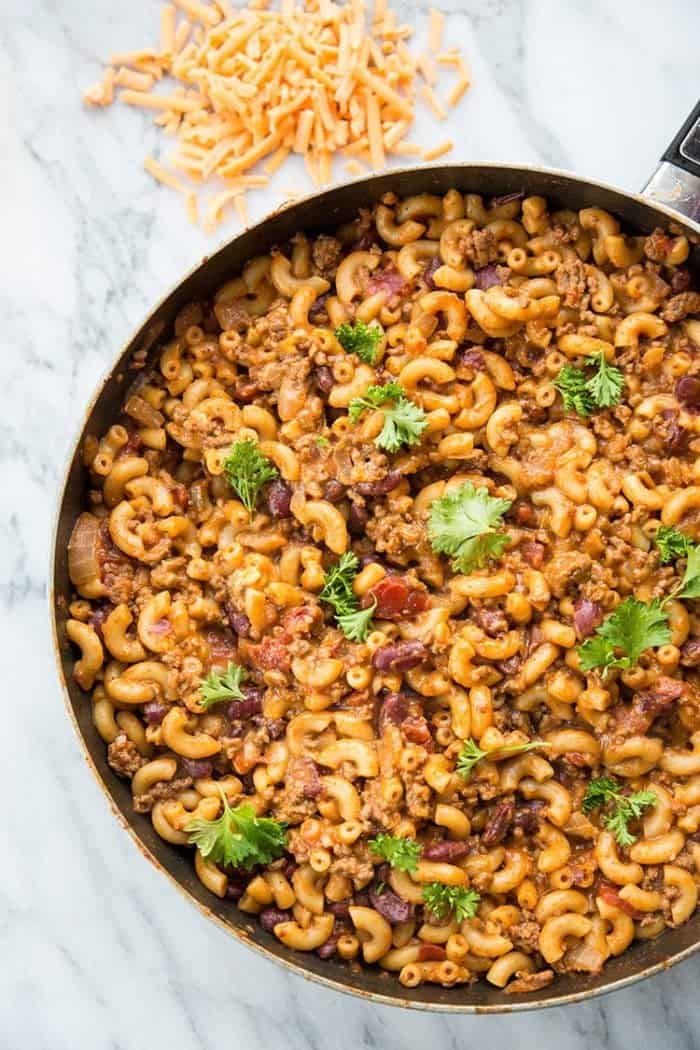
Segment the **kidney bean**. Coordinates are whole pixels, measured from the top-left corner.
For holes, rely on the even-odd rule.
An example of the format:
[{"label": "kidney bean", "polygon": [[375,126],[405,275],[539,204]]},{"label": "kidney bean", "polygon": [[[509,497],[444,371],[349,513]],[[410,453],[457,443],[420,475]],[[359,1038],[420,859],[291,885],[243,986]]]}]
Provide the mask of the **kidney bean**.
[{"label": "kidney bean", "polygon": [[372,886],[369,890],[369,899],[372,907],[377,911],[390,923],[397,923],[407,921],[412,915],[413,909],[410,903],[399,896],[391,890],[385,887],[381,893],[377,893]]},{"label": "kidney bean", "polygon": [[429,860],[450,863],[458,862],[470,852],[470,846],[464,842],[442,840],[430,843],[424,846],[422,854],[424,859]]},{"label": "kidney bean", "polygon": [[314,370],[314,377],[317,385],[322,394],[327,395],[331,392],[335,384],[335,379],[331,368],[322,364]]},{"label": "kidney bean", "polygon": [[386,292],[391,296],[401,293],[407,285],[407,282],[397,269],[389,268],[371,277],[367,286],[367,291],[370,296],[379,292]]},{"label": "kidney bean", "polygon": [[694,668],[700,666],[700,639],[690,639],[684,643],[681,649],[681,657],[680,661],[682,666],[690,668]]},{"label": "kidney bean", "polygon": [[276,740],[281,738],[286,733],[286,724],[283,718],[278,718],[276,719],[264,719],[264,725],[271,740]]},{"label": "kidney bean", "polygon": [[349,917],[349,909],[353,901],[352,897],[336,902],[326,902],[325,909],[338,918],[345,918]]},{"label": "kidney bean", "polygon": [[427,649],[422,642],[415,640],[411,641],[400,641],[378,649],[374,652],[372,660],[374,667],[378,670],[386,671],[391,670],[402,672],[419,666],[427,658]]},{"label": "kidney bean", "polygon": [[325,305],[330,293],[323,293],[313,303],[309,310],[309,320],[314,324],[319,324],[322,317],[326,312]]},{"label": "kidney bean", "polygon": [[428,288],[433,289],[435,288],[434,275],[441,266],[442,264],[442,260],[439,254],[436,254],[430,261],[424,270],[423,277]]},{"label": "kidney bean", "polygon": [[495,811],[486,824],[481,836],[482,844],[490,848],[501,843],[508,833],[515,813],[515,804],[512,799],[508,799],[496,807]]},{"label": "kidney bean", "polygon": [[295,860],[290,858],[286,860],[282,869],[284,876],[290,881],[299,866]]},{"label": "kidney bean", "polygon": [[486,290],[491,287],[501,284],[502,280],[499,274],[497,264],[490,263],[475,272],[475,288],[482,290]]},{"label": "kidney bean", "polygon": [[575,603],[573,620],[575,628],[580,638],[585,638],[592,635],[597,625],[603,621],[603,611],[599,603],[593,601],[585,598],[580,598]]},{"label": "kidney bean", "polygon": [[92,626],[102,641],[103,639],[103,625],[105,621],[110,615],[114,608],[111,602],[105,602],[93,610],[87,622]]},{"label": "kidney bean", "polygon": [[168,707],[157,701],[150,701],[144,705],[143,712],[149,725],[159,725],[167,713]]},{"label": "kidney bean", "polygon": [[322,959],[326,959],[330,958],[336,953],[338,941],[343,931],[334,929],[329,938],[317,949],[316,954]]},{"label": "kidney bean", "polygon": [[459,366],[465,366],[478,371],[485,369],[485,360],[482,352],[474,347],[459,350],[458,359]]},{"label": "kidney bean", "polygon": [[344,497],[345,493],[345,488],[337,479],[330,479],[325,483],[323,495],[324,499],[332,503],[336,503]]},{"label": "kidney bean", "polygon": [[545,808],[545,803],[540,800],[532,800],[534,801],[524,803],[517,807],[513,819],[513,827],[519,828],[524,834],[529,835],[536,833],[539,827],[539,815],[541,810]]},{"label": "kidney bean", "polygon": [[291,920],[291,912],[274,907],[269,907],[262,910],[258,915],[260,923],[266,931],[272,933],[277,924]]},{"label": "kidney bean", "polygon": [[679,402],[689,411],[694,413],[700,411],[700,376],[685,376],[680,378],[675,384],[674,393]]},{"label": "kidney bean", "polygon": [[237,900],[243,896],[246,890],[247,883],[250,878],[249,874],[241,876],[235,875],[229,875],[229,879],[226,891],[227,898]]},{"label": "kidney bean", "polygon": [[291,514],[290,506],[292,494],[291,487],[284,481],[278,478],[272,482],[268,488],[267,497],[269,512],[273,517],[278,519],[289,518]]},{"label": "kidney bean", "polygon": [[186,775],[196,779],[210,777],[213,769],[213,765],[211,761],[205,760],[200,760],[184,758],[180,758],[180,765]]},{"label": "kidney bean", "polygon": [[475,617],[476,621],[483,631],[491,637],[495,637],[500,634],[506,632],[508,628],[508,621],[503,611],[497,608],[492,608],[482,607],[476,610]]},{"label": "kidney bean", "polygon": [[370,905],[369,895],[367,890],[362,890],[353,895],[353,906],[369,907]]},{"label": "kidney bean", "polygon": [[674,272],[670,282],[671,293],[675,295],[690,289],[691,285],[691,274],[689,270],[683,269],[679,269]]},{"label": "kidney bean", "polygon": [[401,482],[403,476],[399,470],[390,470],[383,478],[373,482],[363,483],[359,483],[353,487],[361,495],[365,497],[376,497],[386,494],[396,488]]},{"label": "kidney bean", "polygon": [[249,619],[245,614],[237,610],[235,606],[232,602],[224,602],[224,609],[230,626],[234,633],[240,637],[246,637],[249,635],[251,626]]},{"label": "kidney bean", "polygon": [[249,718],[254,715],[262,713],[262,690],[252,686],[243,686],[241,691],[244,693],[245,699],[232,701],[228,704],[226,712],[227,718],[234,720],[243,720]]},{"label": "kidney bean", "polygon": [[680,425],[675,413],[668,410],[661,414],[669,419],[668,425],[664,442],[666,448],[669,453],[679,455],[687,451],[690,437],[690,432]]},{"label": "kidney bean", "polygon": [[388,693],[385,697],[380,708],[378,718],[378,732],[381,733],[387,724],[399,725],[405,720],[409,713],[409,701],[407,696],[401,693]]},{"label": "kidney bean", "polygon": [[348,518],[348,529],[351,534],[355,536],[359,536],[364,535],[369,516],[367,511],[357,503],[351,502]]}]

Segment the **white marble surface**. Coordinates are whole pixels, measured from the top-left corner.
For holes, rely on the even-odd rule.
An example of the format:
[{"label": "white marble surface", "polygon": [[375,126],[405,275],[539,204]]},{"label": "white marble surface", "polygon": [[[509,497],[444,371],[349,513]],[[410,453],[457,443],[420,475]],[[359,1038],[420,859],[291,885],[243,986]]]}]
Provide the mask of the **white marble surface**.
[{"label": "white marble surface", "polygon": [[[700,1046],[699,957],[648,983],[581,1006],[513,1017],[453,1018],[367,1006],[292,977],[244,949],[203,919],[140,856],[111,817],[83,762],[64,711],[50,656],[44,593],[51,516],[59,473],[82,406],[116,351],[154,300],[213,243],[183,222],[181,203],[142,173],[139,158],[158,138],[147,119],[121,109],[89,114],[80,105],[80,90],[95,79],[105,53],[155,38],[158,7],[150,0],[2,0],[0,6],[0,216],[3,245],[0,279],[0,383],[6,395],[1,423],[0,588],[5,642],[0,652],[3,685],[5,798],[0,883],[0,1047],[60,1050],[134,1050],[160,1046],[181,1050],[227,1046],[258,1050],[287,1045],[296,1050],[458,1046],[506,1043],[528,1050],[554,1045],[572,1050],[645,1046],[681,1050]],[[449,40],[460,42],[471,61],[475,86],[447,129],[422,126],[424,141],[439,142],[447,131],[458,142],[455,157],[550,163],[637,190],[697,95],[700,6],[696,0],[447,0]],[[253,200],[252,215],[261,215],[280,199],[279,187]],[[406,17],[424,27],[424,11],[406,4]],[[304,186],[303,179],[285,174],[281,184]],[[233,219],[222,236],[236,231]]]}]

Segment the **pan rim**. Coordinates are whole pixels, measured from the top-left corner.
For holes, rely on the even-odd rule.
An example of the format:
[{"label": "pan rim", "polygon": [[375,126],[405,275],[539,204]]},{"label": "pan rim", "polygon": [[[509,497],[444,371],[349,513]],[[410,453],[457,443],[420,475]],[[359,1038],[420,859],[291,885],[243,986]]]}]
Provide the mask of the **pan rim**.
[{"label": "pan rim", "polygon": [[389,175],[454,171],[468,172],[487,168],[502,172],[521,172],[562,179],[617,195],[664,215],[667,220],[684,225],[700,236],[700,224],[644,194],[629,192],[601,180],[582,177],[569,170],[532,164],[511,164],[503,162],[475,161],[450,164],[409,165],[344,180],[284,203],[230,238],[221,241],[211,253],[193,265],[157,299],[103,372],[69,442],[57,485],[51,520],[51,536],[46,597],[51,625],[51,639],[56,668],[66,710],[85,760],[112,813],[135,847],[203,917],[210,920],[244,946],[302,978],[338,992],[380,1005],[429,1012],[476,1015],[527,1012],[574,1004],[609,994],[665,971],[700,951],[700,940],[656,963],[596,988],[565,993],[545,1000],[480,1004],[476,1003],[416,1001],[357,987],[309,969],[300,962],[284,959],[269,948],[250,939],[242,928],[225,921],[204,903],[198,900],[160,861],[121,812],[108,783],[97,768],[75,714],[62,662],[57,609],[56,572],[59,528],[72,466],[84,436],[86,423],[102,396],[119,363],[132,345],[137,334],[145,330],[151,320],[178,289],[239,238],[262,228],[276,216],[322,199],[327,195],[354,186],[372,183]]}]

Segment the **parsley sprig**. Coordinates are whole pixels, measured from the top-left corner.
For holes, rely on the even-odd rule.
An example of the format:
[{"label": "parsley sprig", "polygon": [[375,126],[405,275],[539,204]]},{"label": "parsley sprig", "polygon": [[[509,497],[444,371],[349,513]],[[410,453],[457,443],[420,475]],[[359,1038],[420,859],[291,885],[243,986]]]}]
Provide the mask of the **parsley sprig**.
[{"label": "parsley sprig", "polygon": [[352,588],[352,583],[359,568],[359,562],[354,552],[345,552],[338,561],[324,576],[324,585],[319,595],[319,599],[328,603],[333,607],[337,624],[350,641],[361,642],[366,639],[376,605],[376,599],[367,609],[360,608],[358,600]]},{"label": "parsley sprig", "polygon": [[240,687],[246,675],[245,669],[234,662],[229,662],[226,669],[222,674],[212,670],[200,685],[200,707],[206,709],[221,701],[234,699],[239,700],[245,699]]},{"label": "parsley sprig", "polygon": [[476,764],[491,753],[497,753],[501,755],[511,755],[524,752],[538,748],[546,748],[551,746],[548,742],[540,740],[530,741],[524,744],[508,745],[488,751],[482,750],[473,738],[468,738],[463,745],[457,758],[456,772],[465,779],[469,777]]},{"label": "parsley sprig", "polygon": [[371,365],[375,364],[378,345],[384,334],[383,329],[376,323],[368,325],[362,321],[357,321],[353,324],[345,323],[340,325],[335,332],[336,338],[346,352],[356,354],[363,362]]},{"label": "parsley sprig", "polygon": [[223,811],[221,816],[213,820],[198,818],[189,822],[184,829],[188,834],[190,843],[196,845],[204,858],[218,864],[249,869],[259,864],[267,864],[281,856],[286,844],[286,825],[271,818],[259,818],[251,804],[242,804],[232,809],[222,791]]},{"label": "parsley sprig", "polygon": [[379,409],[383,412],[384,421],[382,429],[375,439],[375,444],[380,448],[391,453],[397,452],[403,445],[411,446],[420,442],[421,436],[428,424],[425,414],[420,407],[406,397],[402,386],[394,381],[381,385],[371,385],[362,396],[351,400],[349,406],[349,417],[356,423],[365,411]]},{"label": "parsley sprig", "polygon": [[624,376],[621,370],[607,363],[605,356],[602,352],[586,358],[585,367],[596,368],[593,376],[587,376],[585,371],[567,364],[562,368],[554,381],[554,386],[561,393],[565,409],[576,413],[584,418],[601,409],[612,407],[619,403],[624,383]]},{"label": "parsley sprig", "polygon": [[616,781],[608,777],[601,777],[590,782],[583,800],[582,807],[584,813],[589,813],[596,809],[606,806],[611,808],[602,818],[602,824],[612,832],[620,846],[626,847],[634,843],[637,837],[629,831],[628,825],[631,820],[640,818],[644,810],[655,805],[658,798],[653,791],[644,790],[628,795],[622,794]]},{"label": "parsley sprig", "polygon": [[462,886],[450,886],[437,882],[424,884],[422,892],[424,902],[427,908],[440,920],[444,919],[450,912],[454,912],[455,918],[459,922],[475,917],[480,898],[479,892]]},{"label": "parsley sprig", "polygon": [[412,839],[395,837],[382,833],[369,841],[371,852],[382,858],[397,870],[411,873],[416,871],[422,848],[421,844]]},{"label": "parsley sprig", "polygon": [[508,500],[491,497],[483,486],[477,487],[468,481],[431,503],[428,525],[428,534],[433,550],[452,556],[452,567],[455,572],[468,573],[483,566],[489,558],[497,558],[502,554],[509,539],[508,533],[497,531],[503,516],[512,504]]},{"label": "parsley sprig", "polygon": [[234,443],[223,463],[225,476],[249,512],[253,513],[261,490],[268,482],[278,477],[278,470],[260,451],[254,439],[247,439]]},{"label": "parsley sprig", "polygon": [[671,638],[671,632],[663,603],[658,598],[647,604],[630,597],[620,604],[596,629],[594,636],[586,640],[577,650],[581,669],[585,671],[602,668],[604,674],[611,668],[627,669],[636,664],[642,653],[651,648],[667,644]]},{"label": "parsley sprig", "polygon": [[687,557],[694,544],[688,536],[673,527],[661,525],[653,538],[659,550],[661,564],[668,564],[679,558]]},{"label": "parsley sprig", "polygon": [[686,535],[673,527],[661,526],[655,536],[655,541],[660,552],[660,559],[663,565],[680,558],[686,558],[686,568],[681,582],[665,600],[667,602],[675,598],[684,599],[693,599],[700,598],[700,545],[696,544]]},{"label": "parsley sprig", "polygon": [[662,600],[657,598],[647,604],[632,598],[625,599],[596,629],[595,635],[578,647],[581,670],[586,671],[601,668],[605,675],[610,668],[631,668],[646,649],[667,644],[672,639],[666,606],[673,599],[700,599],[700,545],[693,543],[686,535],[671,527],[660,526],[655,537],[662,565],[685,556],[687,565],[682,579],[673,591]]}]

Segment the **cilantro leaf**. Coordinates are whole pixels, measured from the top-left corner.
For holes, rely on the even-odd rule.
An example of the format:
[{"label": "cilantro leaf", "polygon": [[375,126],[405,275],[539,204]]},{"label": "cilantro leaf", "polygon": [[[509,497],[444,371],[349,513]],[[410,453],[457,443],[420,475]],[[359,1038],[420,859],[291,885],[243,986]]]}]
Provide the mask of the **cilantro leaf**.
[{"label": "cilantro leaf", "polygon": [[624,376],[621,370],[607,362],[603,352],[589,356],[584,363],[585,367],[591,367],[596,369],[594,376],[587,377],[585,371],[569,365],[563,367],[554,381],[554,386],[561,393],[565,410],[574,412],[586,419],[592,412],[618,405],[624,384]]},{"label": "cilantro leaf", "polygon": [[362,396],[351,400],[348,408],[351,421],[356,422],[366,410],[376,409],[388,401],[396,401],[405,396],[400,384],[392,381],[382,385],[371,385]]},{"label": "cilantro leaf", "polygon": [[357,321],[353,324],[343,323],[336,329],[335,334],[338,341],[347,353],[355,353],[364,362],[371,365],[375,364],[378,345],[384,334],[383,329],[376,323],[368,325],[361,321]]},{"label": "cilantro leaf", "polygon": [[204,858],[225,866],[243,867],[249,869],[259,864],[267,864],[281,856],[286,844],[286,826],[271,818],[259,818],[251,804],[242,804],[232,809],[222,791],[223,811],[221,816],[213,820],[198,818],[189,822],[184,829],[188,834],[190,843],[196,845]]},{"label": "cilantro leaf", "polygon": [[[640,655],[648,649],[666,644],[670,641],[671,633],[667,615],[659,599],[655,599],[650,603],[646,604],[629,597],[617,607],[596,629],[595,635],[577,648],[581,669],[586,672],[601,667],[605,672],[609,667],[630,668],[638,661]],[[617,654],[621,649],[622,655]]]},{"label": "cilantro leaf", "polygon": [[352,421],[356,422],[366,410],[380,409],[384,417],[383,428],[375,439],[375,444],[380,448],[391,453],[397,452],[404,445],[411,446],[420,442],[420,438],[427,425],[427,419],[422,409],[406,397],[402,387],[396,381],[385,384],[370,386],[361,397],[355,398],[349,403],[349,415]]},{"label": "cilantro leaf", "polygon": [[381,833],[368,843],[372,853],[383,858],[394,868],[400,871],[415,872],[422,852],[422,845],[411,838],[400,838]]},{"label": "cilantro leaf", "polygon": [[223,463],[225,476],[249,512],[253,513],[262,487],[268,482],[278,477],[278,469],[261,453],[254,439],[248,439],[234,443]]},{"label": "cilantro leaf", "polygon": [[362,642],[366,639],[377,604],[376,598],[370,607],[364,608],[359,608],[355,611],[336,614],[336,622],[346,637],[351,641]]},{"label": "cilantro leaf", "polygon": [[687,550],[687,561],[685,573],[678,591],[674,593],[673,597],[684,599],[695,599],[700,598],[700,545],[690,544]]},{"label": "cilantro leaf", "polygon": [[473,738],[469,738],[464,742],[457,759],[456,772],[465,779],[469,777],[475,765],[485,757],[491,753],[503,755],[515,754],[528,751],[540,747],[547,747],[551,746],[547,741],[536,740],[521,744],[499,747],[488,751],[482,750]]},{"label": "cilantro leaf", "polygon": [[653,538],[659,550],[661,564],[667,564],[679,558],[686,557],[692,545],[690,538],[683,533],[673,527],[661,525]]},{"label": "cilantro leaf", "polygon": [[565,365],[560,371],[555,379],[553,384],[562,396],[565,411],[574,411],[583,418],[587,418],[595,409],[595,402],[590,392],[587,388],[587,380],[584,372],[570,365]]},{"label": "cilantro leaf", "polygon": [[502,554],[509,539],[506,533],[495,531],[505,512],[512,506],[510,501],[491,497],[485,487],[476,487],[468,481],[431,503],[428,525],[428,535],[433,549],[437,552],[452,555],[452,567],[455,572],[468,573],[483,566],[489,558],[496,558]]},{"label": "cilantro leaf", "polygon": [[343,554],[335,565],[324,575],[324,585],[319,595],[319,599],[333,606],[337,624],[349,640],[359,642],[364,641],[370,628],[371,621],[376,605],[376,601],[366,609],[360,608],[359,601],[352,588],[353,580],[359,569],[359,562],[354,552],[348,551]]},{"label": "cilantro leaf", "polygon": [[458,922],[473,918],[476,914],[477,908],[481,898],[477,891],[461,886],[449,886],[436,882],[424,884],[422,892],[425,905],[438,919],[443,920],[450,912],[454,912],[455,917]]},{"label": "cilantro leaf", "polygon": [[596,373],[587,382],[586,386],[594,402],[596,408],[607,408],[615,406],[619,403],[624,383],[624,376],[621,370],[608,363],[604,354],[601,352],[588,357],[585,364],[597,368]]},{"label": "cilantro leaf", "polygon": [[200,707],[207,709],[218,702],[234,699],[241,700],[245,698],[240,688],[240,684],[246,675],[245,669],[234,662],[229,662],[225,672],[221,673],[213,671],[203,680],[200,686]]},{"label": "cilantro leaf", "polygon": [[619,791],[619,785],[611,777],[603,777],[590,781],[582,805],[583,812],[587,813],[605,806],[612,806],[611,810],[602,816],[602,823],[614,836],[619,844],[624,847],[631,845],[636,841],[637,836],[630,832],[628,825],[631,820],[640,818],[644,810],[655,805],[658,800],[654,791],[642,790],[630,795],[625,795]]}]

